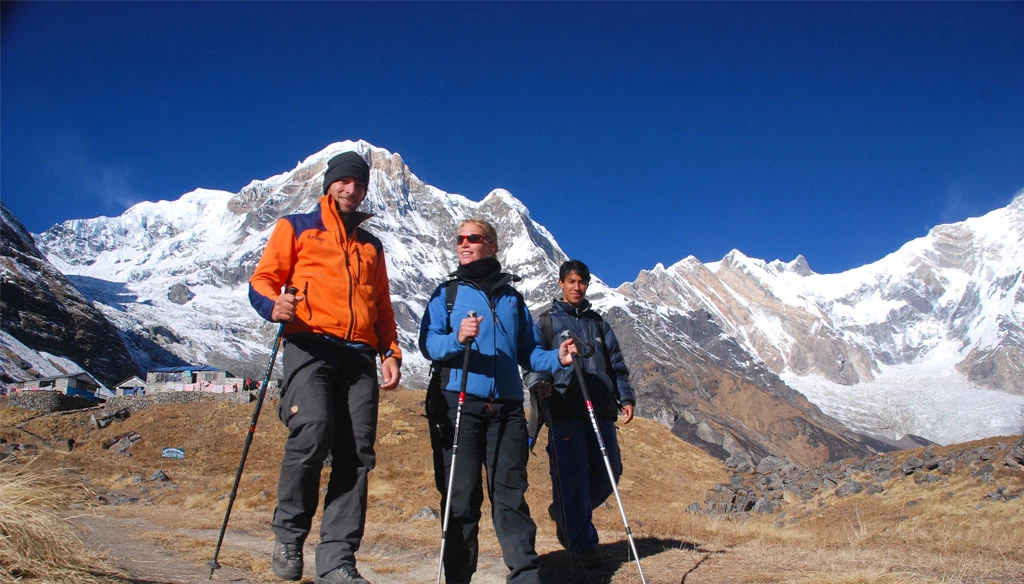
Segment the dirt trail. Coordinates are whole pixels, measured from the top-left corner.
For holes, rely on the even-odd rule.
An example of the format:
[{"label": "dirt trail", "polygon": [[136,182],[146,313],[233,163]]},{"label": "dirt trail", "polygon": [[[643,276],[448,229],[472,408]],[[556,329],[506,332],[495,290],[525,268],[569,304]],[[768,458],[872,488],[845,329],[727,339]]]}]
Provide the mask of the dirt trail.
[{"label": "dirt trail", "polygon": [[[147,539],[132,537],[132,533],[151,532],[168,532],[166,528],[143,518],[130,518],[88,514],[75,516],[72,520],[87,544],[108,554],[115,565],[124,572],[133,584],[210,584],[210,570],[205,564],[191,561]],[[375,548],[360,550],[359,571],[374,584],[401,584],[436,581],[436,555],[420,551]],[[233,549],[268,558],[274,545],[272,540],[229,530],[222,545],[220,558],[221,568],[214,571],[212,582],[229,582],[237,584],[260,584],[277,581],[268,571],[262,574],[225,566],[224,555]],[[474,584],[502,584],[508,571],[498,555],[482,553]],[[209,542],[209,557],[212,558],[219,530],[174,529],[171,533]],[[305,551],[306,562],[302,584],[314,582],[313,558],[315,545],[307,545]],[[378,573],[372,567],[376,565],[389,567],[386,573]]]},{"label": "dirt trail", "polygon": [[[142,539],[133,538],[130,534],[145,531],[164,530],[160,526],[141,518],[127,518],[96,515],[80,515],[71,520],[79,529],[84,542],[109,555],[113,563],[127,575],[131,582],[138,584],[196,584],[209,581],[210,569],[184,559],[154,542]],[[261,581],[252,579],[252,575],[229,567],[223,567],[215,572],[215,582],[253,583]],[[224,545],[245,546],[235,536],[227,537]],[[215,542],[211,543],[211,557]]]}]

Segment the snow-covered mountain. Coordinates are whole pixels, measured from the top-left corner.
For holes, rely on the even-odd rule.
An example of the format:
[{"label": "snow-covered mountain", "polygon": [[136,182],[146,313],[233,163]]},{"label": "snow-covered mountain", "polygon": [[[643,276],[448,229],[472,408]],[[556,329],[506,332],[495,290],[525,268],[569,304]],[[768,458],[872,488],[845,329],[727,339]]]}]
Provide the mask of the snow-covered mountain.
[{"label": "snow-covered mountain", "polygon": [[[942,443],[1024,430],[1021,364],[1021,336],[1024,195],[1009,206],[980,218],[938,228],[877,263],[836,275],[815,275],[801,258],[787,264],[750,259],[735,251],[710,265],[688,258],[669,268],[658,266],[614,290],[595,280],[589,296],[617,330],[641,394],[637,412],[670,425],[675,433],[724,457],[741,451],[760,456],[771,453],[810,463],[863,452],[881,446],[851,433],[833,418],[889,440],[910,432]],[[174,201],[137,204],[119,217],[66,221],[35,237],[40,250],[117,326],[139,368],[184,361],[212,364],[249,377],[261,377],[276,327],[259,319],[247,302],[247,282],[278,216],[310,209],[322,191],[321,178],[327,160],[337,152],[355,148],[372,162],[370,193],[362,207],[377,216],[364,225],[380,237],[387,250],[393,297],[404,352],[403,381],[407,387],[425,387],[427,365],[414,346],[420,315],[433,288],[457,265],[450,239],[459,220],[483,215],[497,226],[502,244],[499,256],[505,268],[524,277],[519,287],[535,309],[555,296],[558,264],[567,258],[547,229],[531,220],[528,209],[508,192],[497,188],[479,202],[426,185],[394,154],[359,141],[332,144],[281,175],[253,182],[237,193],[198,189]]]},{"label": "snow-covered mountain", "polygon": [[[559,263],[566,258],[547,231],[530,220],[528,210],[505,190],[497,189],[479,203],[426,186],[407,169],[400,156],[361,142],[339,142],[299,163],[294,170],[265,180],[252,182],[237,194],[201,189],[185,194],[179,200],[137,204],[118,217],[66,221],[36,237],[51,262],[103,308],[107,317],[132,338],[152,340],[185,361],[215,364],[239,374],[259,378],[275,326],[260,320],[248,303],[247,281],[279,216],[311,209],[322,192],[322,175],[328,159],[339,151],[353,148],[372,160],[370,192],[361,209],[377,215],[365,225],[385,244],[394,305],[406,356],[402,371],[411,385],[426,379],[427,365],[414,346],[419,319],[431,291],[457,264],[450,240],[459,221],[476,215],[492,219],[504,243],[500,256],[504,264],[525,279],[519,290],[538,304],[552,293]],[[133,357],[142,368],[163,363],[166,356],[152,356],[147,347],[133,344]],[[552,256],[548,261],[538,261],[537,248]]]},{"label": "snow-covered mountain", "polygon": [[1024,194],[1019,194],[1010,205],[981,217],[938,227],[877,262],[840,274],[815,274],[802,256],[789,263],[750,259],[735,249],[718,262],[703,264],[691,256],[666,269],[660,265],[617,290],[626,296],[683,310],[707,310],[716,323],[783,378],[826,411],[856,430],[895,437],[908,432],[946,443],[1021,431],[1024,421]]}]

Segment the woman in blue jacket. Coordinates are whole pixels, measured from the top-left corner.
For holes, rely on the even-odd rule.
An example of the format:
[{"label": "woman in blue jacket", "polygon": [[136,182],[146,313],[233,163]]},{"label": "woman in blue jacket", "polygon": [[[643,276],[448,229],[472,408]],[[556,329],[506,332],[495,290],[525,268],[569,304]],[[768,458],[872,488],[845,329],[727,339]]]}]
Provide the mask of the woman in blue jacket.
[{"label": "woman in blue jacket", "polygon": [[[496,257],[498,242],[495,227],[480,218],[461,222],[456,240],[459,268],[451,275],[458,284],[449,310],[446,282],[433,292],[421,323],[418,346],[425,357],[440,368],[438,395],[427,395],[437,488],[442,494],[442,509],[451,504],[443,564],[447,584],[469,583],[477,567],[479,522],[483,497],[480,469],[485,467],[494,527],[509,571],[509,584],[540,583],[535,545],[536,528],[524,496],[527,488],[528,436],[519,368],[556,373],[571,364],[572,341],[563,341],[557,349],[543,350],[522,296],[510,284],[520,278],[503,272]],[[466,343],[472,343],[464,401],[459,422],[459,446],[450,502],[445,500],[450,473],[455,420],[462,379],[462,357]]]}]

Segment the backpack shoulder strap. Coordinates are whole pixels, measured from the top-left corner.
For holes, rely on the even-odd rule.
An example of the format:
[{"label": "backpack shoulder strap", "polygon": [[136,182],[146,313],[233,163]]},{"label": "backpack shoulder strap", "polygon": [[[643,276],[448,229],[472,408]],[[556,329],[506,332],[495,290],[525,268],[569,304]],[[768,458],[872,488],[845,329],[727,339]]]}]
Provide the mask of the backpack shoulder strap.
[{"label": "backpack shoulder strap", "polygon": [[[550,422],[546,419],[547,415],[542,408],[547,406],[538,396],[535,382],[543,379],[542,374],[529,372],[526,379],[530,402],[530,410],[528,420],[528,444],[531,454],[542,427],[546,424],[550,426]],[[538,318],[542,334],[541,347],[547,350],[551,348],[553,324],[550,307],[541,312]],[[550,374],[543,374],[548,377],[550,382]]]},{"label": "backpack shoulder strap", "polygon": [[550,310],[545,310],[539,317],[542,332],[543,340],[546,345],[545,349],[551,349],[554,344],[553,339],[553,319]]},{"label": "backpack shoulder strap", "polygon": [[611,355],[608,347],[604,340],[606,336],[607,332],[611,330],[611,325],[605,321],[602,315],[594,310],[588,311],[597,322],[598,328],[602,338],[601,347],[608,376],[611,381],[611,387],[612,395],[615,397],[617,404],[620,399],[618,390],[617,375],[612,365]]},{"label": "backpack shoulder strap", "polygon": [[[432,360],[430,363],[429,378],[425,403],[426,415],[428,419],[437,419],[442,418],[446,415],[443,410],[443,401],[439,396],[442,389],[442,369],[448,366],[449,361],[440,361]],[[451,316],[458,290],[458,280],[453,279],[444,283],[445,291],[445,303],[447,315],[446,329],[451,330]]]},{"label": "backpack shoulder strap", "polygon": [[450,319],[456,299],[458,290],[458,280],[453,279],[445,282],[445,304],[447,312],[448,321],[447,324],[447,328],[451,331],[451,323]]}]

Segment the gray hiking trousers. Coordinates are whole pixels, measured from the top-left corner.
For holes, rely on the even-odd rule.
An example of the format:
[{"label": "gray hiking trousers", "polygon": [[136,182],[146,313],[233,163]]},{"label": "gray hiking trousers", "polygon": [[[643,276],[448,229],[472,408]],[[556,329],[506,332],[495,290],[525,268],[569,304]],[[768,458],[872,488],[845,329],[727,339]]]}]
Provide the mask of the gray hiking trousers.
[{"label": "gray hiking trousers", "polygon": [[378,387],[375,355],[316,339],[301,338],[286,340],[284,350],[284,381],[278,416],[288,428],[278,487],[278,502],[271,527],[279,541],[301,545],[307,537],[319,500],[321,470],[328,453],[332,453],[332,466],[324,500],[319,544],[315,556],[316,572],[320,577],[343,564],[355,565],[355,553],[359,548],[365,525],[368,474],[375,464],[374,446],[378,413]]}]

